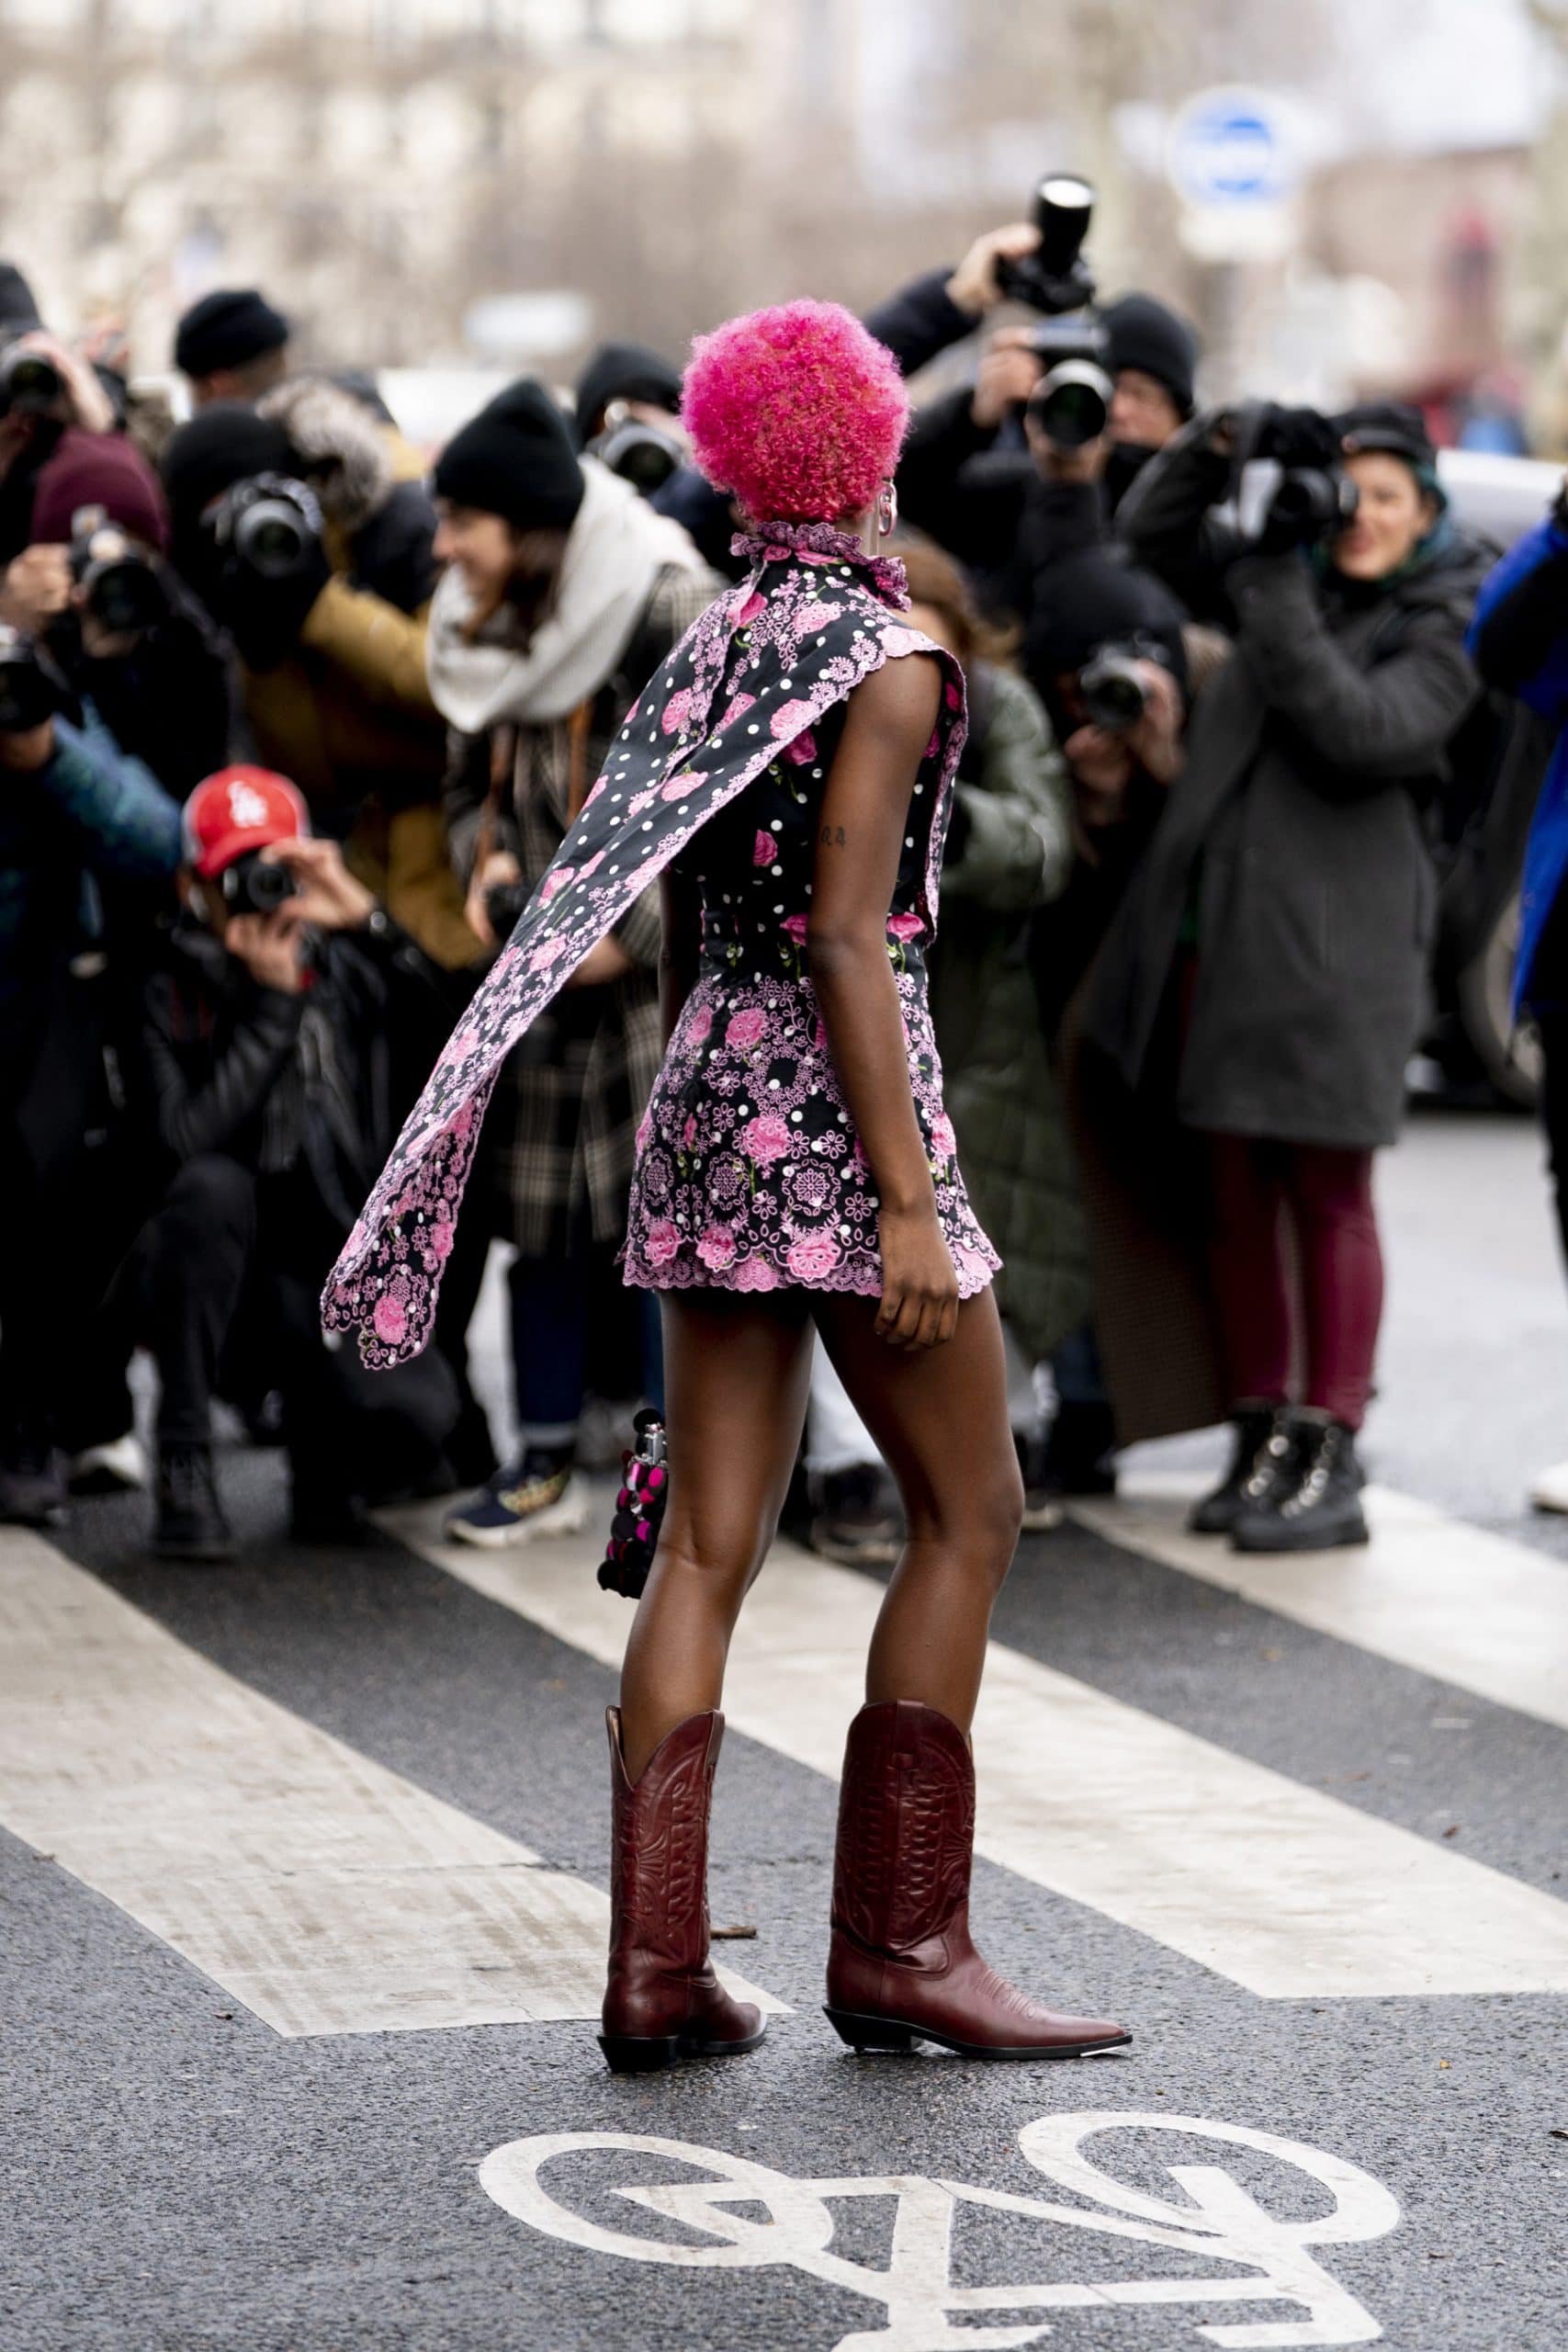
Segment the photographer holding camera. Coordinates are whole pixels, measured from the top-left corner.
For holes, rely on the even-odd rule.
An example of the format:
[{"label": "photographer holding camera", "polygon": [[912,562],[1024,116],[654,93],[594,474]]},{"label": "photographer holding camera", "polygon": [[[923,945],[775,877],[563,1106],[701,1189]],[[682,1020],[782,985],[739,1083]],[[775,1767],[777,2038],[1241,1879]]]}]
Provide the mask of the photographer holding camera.
[{"label": "photographer holding camera", "polygon": [[170,890],[180,853],[179,808],[141,762],[123,754],[92,710],[79,726],[65,716],[66,685],[33,640],[0,622],[0,1184],[14,1245],[0,1254],[0,1521],[34,1525],[58,1524],[66,1505],[65,1453],[124,1435],[130,1408],[118,1427],[92,1425],[97,1400],[94,1323],[115,1264],[133,1234],[140,1167],[129,1125],[124,1064],[138,978],[152,936],[151,909]]},{"label": "photographer holding camera", "polygon": [[113,402],[92,366],[43,329],[26,283],[13,268],[5,267],[0,282],[0,566],[9,567],[33,538],[32,510],[38,477],[69,428],[95,435],[113,434],[118,423]]},{"label": "photographer holding camera", "polygon": [[356,1505],[451,1482],[442,1451],[459,1410],[456,1379],[437,1351],[389,1376],[367,1374],[352,1349],[328,1347],[316,1311],[321,1283],[353,1224],[358,1200],[465,995],[463,982],[442,973],[349,873],[335,842],[310,838],[304,801],[286,779],[254,767],[229,767],[200,784],[184,809],[183,915],[145,991],[141,1040],[144,1084],[167,1177],[161,1203],[136,1248],[132,1279],[160,1380],[155,1552],[197,1562],[231,1557],[234,1544],[213,1476],[209,1406],[225,1377],[224,1348],[243,1298],[246,1348],[262,1350],[282,1399],[296,1537],[308,1542],[354,1537]]},{"label": "photographer holding camera", "polygon": [[281,385],[259,412],[231,401],[212,403],[174,435],[164,459],[175,562],[207,606],[231,633],[240,656],[244,713],[258,757],[298,783],[319,828],[343,841],[349,862],[431,956],[452,969],[471,961],[477,950],[446,857],[439,806],[446,735],[425,682],[425,637],[434,575],[433,511],[418,484],[397,482],[384,431],[353,394],[317,378]]},{"label": "photographer holding camera", "polygon": [[[1174,544],[1181,511],[1194,559],[1213,563],[1219,543],[1207,510],[1249,449],[1284,462],[1257,540],[1234,553],[1223,574],[1224,606],[1235,616],[1235,650],[1196,698],[1182,766],[1113,922],[1092,983],[1087,1034],[1130,1089],[1157,1088],[1168,1043],[1174,1046],[1176,1117],[1201,1141],[1212,1217],[1208,1268],[1235,1431],[1232,1467],[1192,1521],[1249,1551],[1297,1551],[1365,1541],[1356,1445],[1371,1383],[1383,1282],[1371,1191],[1372,1153],[1399,1135],[1405,1063],[1418,1035],[1436,893],[1422,811],[1442,783],[1447,744],[1478,693],[1463,635],[1485,559],[1451,525],[1419,412],[1376,401],[1328,420],[1292,417],[1285,441],[1259,449],[1255,415],[1212,420],[1156,459],[1137,488]],[[1100,1327],[1113,1395],[1147,1340],[1148,1286],[1120,1330],[1120,1357],[1104,1311]],[[1281,1226],[1292,1227],[1299,1329]]]},{"label": "photographer holding camera", "polygon": [[[468,888],[469,921],[488,944],[499,947],[549,864],[609,755],[616,729],[651,673],[722,586],[683,531],[592,456],[579,457],[557,405],[542,385],[525,379],[501,392],[447,444],[433,472],[441,519],[436,553],[448,562],[432,610],[429,650],[431,690],[455,731],[446,805],[452,854]],[[659,1065],[660,915],[651,891],[592,949],[506,1067],[480,1147],[493,1235],[516,1244],[511,1280],[513,1356],[523,1453],[447,1523],[457,1539],[491,1546],[582,1523],[586,1502],[570,1477],[585,1392],[591,1300],[632,1319],[621,1350],[628,1393],[657,1385],[657,1329],[618,1279],[613,1257],[625,1231],[637,1130]],[[455,1361],[484,1262],[479,1250],[447,1271],[439,1325]]]}]

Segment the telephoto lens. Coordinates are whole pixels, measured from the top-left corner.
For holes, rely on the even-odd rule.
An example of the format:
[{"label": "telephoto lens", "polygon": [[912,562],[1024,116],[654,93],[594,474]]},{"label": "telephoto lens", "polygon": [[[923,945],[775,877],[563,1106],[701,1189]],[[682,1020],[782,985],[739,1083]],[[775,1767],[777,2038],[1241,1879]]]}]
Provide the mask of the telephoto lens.
[{"label": "telephoto lens", "polygon": [[107,522],[103,507],[79,510],[73,517],[70,560],[73,577],[82,590],[85,607],[104,630],[119,635],[141,635],[167,612],[167,598],[154,566],[122,530]]},{"label": "telephoto lens", "polygon": [[225,907],[231,914],[270,914],[298,893],[293,876],[278,863],[265,859],[260,852],[252,852],[236,859],[223,869],[218,880]]},{"label": "telephoto lens", "polygon": [[212,526],[219,548],[230,558],[261,578],[280,581],[293,577],[309,568],[321,531],[321,509],[313,492],[300,481],[265,473],[232,484],[216,512]]},{"label": "telephoto lens", "polygon": [[1104,646],[1079,673],[1078,688],[1089,722],[1110,733],[1125,734],[1139,723],[1147,707],[1147,695],[1135,653],[1122,647]]},{"label": "telephoto lens", "polygon": [[1048,440],[1057,447],[1072,450],[1080,449],[1100,437],[1107,428],[1113,386],[1106,371],[1089,360],[1067,360],[1049,370],[1027,402],[1027,412]]},{"label": "telephoto lens", "polygon": [[997,264],[998,283],[1005,294],[1051,316],[1082,309],[1094,300],[1095,282],[1082,252],[1096,200],[1092,185],[1076,175],[1047,173],[1037,183],[1032,194],[1031,219],[1040,236],[1037,251],[1017,259],[1003,259]]},{"label": "telephoto lens", "polygon": [[48,414],[62,400],[65,390],[63,379],[55,363],[43,354],[14,345],[0,353],[0,414]]}]

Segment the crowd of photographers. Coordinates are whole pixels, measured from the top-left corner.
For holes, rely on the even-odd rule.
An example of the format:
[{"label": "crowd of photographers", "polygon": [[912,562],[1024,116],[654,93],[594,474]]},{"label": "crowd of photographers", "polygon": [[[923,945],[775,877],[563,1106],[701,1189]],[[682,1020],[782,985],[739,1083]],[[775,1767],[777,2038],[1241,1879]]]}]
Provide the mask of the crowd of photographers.
[{"label": "crowd of photographers", "polygon": [[[584,1523],[583,1468],[613,1457],[632,1403],[660,1389],[657,1320],[615,1273],[638,1123],[660,1059],[657,893],[595,947],[505,1069],[426,1356],[374,1376],[319,1330],[320,1284],[443,1037],[567,832],[627,704],[733,569],[731,508],[687,464],[674,366],[637,345],[605,345],[569,407],[525,379],[461,428],[426,469],[366,376],[297,370],[283,314],[255,291],[210,294],[181,321],[174,354],[191,413],[172,430],[114,368],[45,331],[22,277],[0,268],[0,1520],[57,1525],[75,1491],[148,1485],[153,1548],[189,1561],[228,1557],[235,1544],[214,1463],[215,1410],[288,1452],[293,1530],[306,1541],[351,1539],[368,1503],[449,1492],[452,1536],[495,1545]],[[892,296],[868,322],[909,374],[979,338],[965,381],[919,404],[898,478],[914,620],[964,664],[972,714],[947,850],[932,1005],[969,1191],[1000,1251],[1032,1524],[1053,1524],[1066,1495],[1111,1491],[1121,1444],[1228,1419],[1234,1455],[1193,1524],[1250,1551],[1363,1541],[1357,1440],[1371,1393],[1382,1293],[1371,1157],[1396,1137],[1433,927],[1430,823],[1458,760],[1495,763],[1508,695],[1559,720],[1568,707],[1568,529],[1560,512],[1503,565],[1453,525],[1420,414],[1385,401],[1327,417],[1257,403],[1202,410],[1191,329],[1145,292],[1098,306],[1082,253],[1089,192],[1048,180],[1033,214]],[[900,1532],[875,1453],[825,1363],[813,1393],[797,1521],[833,1557],[890,1559]],[[1544,787],[1529,875],[1522,999],[1541,1023],[1555,1166],[1568,1170],[1568,999],[1558,1000],[1568,778],[1559,758]],[[468,1330],[493,1239],[510,1244],[505,1307],[518,1440],[501,1463],[468,1373]],[[138,1349],[156,1368],[152,1460],[142,1455],[128,1374]],[[1262,459],[1274,485],[1244,530],[1242,487]]]}]

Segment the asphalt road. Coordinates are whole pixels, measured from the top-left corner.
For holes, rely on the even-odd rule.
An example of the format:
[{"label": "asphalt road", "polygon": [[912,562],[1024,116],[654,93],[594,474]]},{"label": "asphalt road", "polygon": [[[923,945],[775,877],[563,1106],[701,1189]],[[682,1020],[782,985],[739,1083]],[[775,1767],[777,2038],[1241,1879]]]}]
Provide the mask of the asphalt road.
[{"label": "asphalt road", "polygon": [[1183,1548],[1170,1491],[1213,1462],[1213,1439],[1143,1451],[1115,1514],[1025,1543],[998,1613],[990,1717],[981,1718],[976,1923],[990,1958],[1035,1990],[1128,2021],[1131,2052],[1079,2064],[982,2068],[941,2057],[856,2059],[820,2017],[835,1781],[870,1580],[780,1555],[738,1657],[715,1820],[714,1919],[757,1930],[716,1951],[778,2006],[755,2057],[637,2081],[605,2074],[590,2018],[603,1916],[606,1795],[602,1723],[626,1606],[594,1592],[588,1544],[491,1563],[449,1559],[418,1515],[357,1553],[290,1547],[276,1459],[234,1450],[222,1466],[246,1551],[232,1569],[176,1573],[139,1555],[141,1504],[85,1505],[52,1546],[0,1534],[0,1995],[8,2248],[0,2273],[3,2352],[573,2351],[592,2344],[657,2352],[901,2352],[1042,2340],[1109,2351],[1382,2342],[1404,2352],[1554,2352],[1568,2340],[1562,2212],[1568,2177],[1568,1723],[1566,1523],[1529,1519],[1521,1499],[1530,1472],[1568,1452],[1568,1319],[1532,1132],[1521,1123],[1424,1117],[1382,1171],[1393,1284],[1371,1461],[1382,1487],[1371,1549],[1238,1592],[1222,1555]]}]

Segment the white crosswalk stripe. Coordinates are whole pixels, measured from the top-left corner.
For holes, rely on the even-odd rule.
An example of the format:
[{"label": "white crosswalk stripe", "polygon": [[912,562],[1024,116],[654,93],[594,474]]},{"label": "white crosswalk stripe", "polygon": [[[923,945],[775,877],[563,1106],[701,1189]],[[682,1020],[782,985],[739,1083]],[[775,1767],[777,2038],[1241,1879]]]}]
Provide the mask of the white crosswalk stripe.
[{"label": "white crosswalk stripe", "polygon": [[[301,2036],[598,2017],[609,1911],[604,1893],[347,1747],[211,1665],[36,1535],[0,1530],[0,1823],[132,1916],[282,2035]],[[742,1985],[745,1996],[776,2010],[773,1998]]]},{"label": "white crosswalk stripe", "polygon": [[1365,1497],[1372,1540],[1369,1545],[1293,1556],[1245,1555],[1186,1530],[1186,1509],[1209,1481],[1185,1476],[1146,1474],[1128,1482],[1113,1500],[1075,1500],[1071,1516],[1106,1539],[1304,1624],[1496,1702],[1568,1728],[1568,1568],[1524,1546],[1456,1520],[1412,1497],[1372,1486]]},{"label": "white crosswalk stripe", "polygon": [[[1265,1997],[1419,1996],[1568,1989],[1568,1905],[1126,1704],[998,1644],[992,1644],[975,1736],[979,1795],[977,1849],[991,1860],[1148,1935]],[[840,1770],[846,1723],[862,1700],[864,1657],[881,1591],[874,1582],[781,1544],[748,1600],[732,1649],[724,1706],[734,1729],[831,1777]],[[400,1539],[464,1582],[605,1664],[618,1664],[631,1611],[594,1582],[594,1545],[586,1539],[536,1544],[518,1552],[479,1552],[440,1541],[438,1512],[427,1509],[383,1515]]]}]

